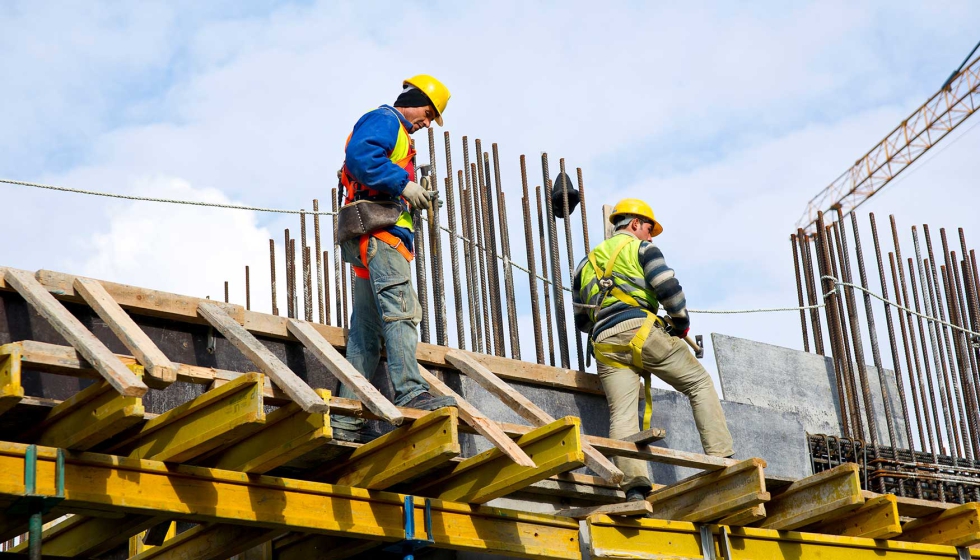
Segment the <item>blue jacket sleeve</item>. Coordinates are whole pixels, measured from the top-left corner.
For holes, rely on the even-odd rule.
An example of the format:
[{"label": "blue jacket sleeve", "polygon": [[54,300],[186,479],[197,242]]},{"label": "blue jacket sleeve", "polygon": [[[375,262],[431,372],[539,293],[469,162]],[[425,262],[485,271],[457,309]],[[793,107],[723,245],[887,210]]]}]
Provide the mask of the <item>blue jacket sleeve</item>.
[{"label": "blue jacket sleeve", "polygon": [[356,123],[345,151],[345,165],[356,180],[365,186],[392,195],[400,195],[408,181],[408,173],[389,159],[391,153],[394,149],[400,124],[397,117],[382,109],[368,112]]}]

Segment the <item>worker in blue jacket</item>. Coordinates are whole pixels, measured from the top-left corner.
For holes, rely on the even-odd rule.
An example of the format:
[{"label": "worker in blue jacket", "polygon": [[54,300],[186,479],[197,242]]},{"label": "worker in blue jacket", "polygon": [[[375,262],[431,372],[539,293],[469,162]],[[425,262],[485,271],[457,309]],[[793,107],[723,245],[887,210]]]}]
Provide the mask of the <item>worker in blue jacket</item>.
[{"label": "worker in blue jacket", "polygon": [[[347,360],[370,381],[376,371],[383,346],[387,356],[387,367],[397,406],[428,410],[455,405],[454,398],[433,396],[429,392],[429,385],[420,375],[416,355],[422,310],[411,282],[410,262],[414,258],[412,209],[427,209],[430,203],[425,190],[415,180],[414,155],[410,134],[430,126],[432,121],[443,124],[442,116],[450,96],[448,89],[432,76],[419,75],[403,81],[403,90],[392,106],[384,105],[360,117],[348,139],[341,179],[345,194],[345,205],[364,200],[399,203],[401,212],[394,224],[343,242],[340,246],[344,260],[352,265],[356,278],[353,288],[353,308],[347,345]],[[365,443],[378,435],[364,430],[364,419],[335,415],[331,420],[334,438]],[[351,389],[341,383],[337,395],[343,398],[357,398]]]}]

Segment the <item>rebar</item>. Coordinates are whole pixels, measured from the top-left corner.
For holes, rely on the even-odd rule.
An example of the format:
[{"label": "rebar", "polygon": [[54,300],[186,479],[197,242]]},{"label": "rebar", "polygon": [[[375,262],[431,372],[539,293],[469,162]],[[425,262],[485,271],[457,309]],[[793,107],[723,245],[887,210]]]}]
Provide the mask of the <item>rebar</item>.
[{"label": "rebar", "polygon": [[[448,346],[447,333],[444,274],[442,256],[440,218],[440,207],[434,199],[427,210],[429,221],[428,225],[430,258],[435,322],[436,341],[439,346]],[[430,127],[427,131],[430,161],[430,189],[438,192],[438,178],[435,145],[434,130]]]},{"label": "rebar", "polygon": [[454,306],[456,314],[457,348],[466,349],[465,330],[465,324],[463,318],[463,297],[460,277],[457,238],[455,198],[454,192],[450,135],[446,130],[444,134],[447,177],[445,187],[447,208],[452,280],[453,284]]},{"label": "rebar", "polygon": [[[574,285],[574,272],[576,267],[572,242],[571,214],[568,197],[568,187],[567,180],[568,176],[565,171],[565,162],[564,158],[560,158],[560,175],[563,206],[564,216],[563,220],[566,240],[566,253],[568,265],[568,270],[570,286]],[[576,347],[579,371],[584,373],[585,369],[585,363],[581,333],[573,326],[572,331],[572,335],[576,343]]]},{"label": "rebar", "polygon": [[540,364],[545,364],[545,359],[541,328],[541,322],[537,281],[537,269],[535,259],[533,233],[533,225],[531,219],[530,204],[526,168],[526,158],[522,153],[520,160],[522,187],[522,206],[526,247],[526,257],[529,272],[528,279],[532,317],[532,322],[535,345],[536,361]]},{"label": "rebar", "polygon": [[[960,433],[962,438],[964,457],[972,462],[974,455],[972,441],[975,430],[973,419],[969,406],[971,401],[968,382],[964,383],[966,370],[969,369],[969,364],[963,352],[958,334],[955,330],[952,334],[952,345],[955,355],[958,376],[954,376],[954,381],[962,385],[956,395],[960,426]],[[954,281],[951,276],[951,270],[944,265],[940,265],[940,274],[943,284],[949,316],[949,323],[959,326],[959,311],[957,307],[957,297],[954,293]],[[953,355],[951,352],[950,357],[951,368],[953,363]],[[949,253],[945,253],[946,258],[949,259]]]},{"label": "rebar", "polygon": [[306,217],[305,213],[302,209],[300,213],[301,229],[301,249],[303,294],[304,300],[304,321],[312,321],[312,297],[311,274],[311,266],[308,249],[306,226]]},{"label": "rebar", "polygon": [[[962,377],[961,381],[964,391],[965,408],[971,436],[969,442],[974,458],[980,458],[980,405],[974,380],[978,365],[969,349],[970,345],[968,336],[961,332],[955,332],[958,356],[962,365],[961,369]],[[953,264],[950,274],[952,280],[951,287],[954,291],[955,309],[951,306],[951,316],[955,312],[956,325],[966,328],[968,323],[966,301],[964,297],[963,282],[960,275],[965,266],[959,270],[955,269],[956,257],[956,252],[949,252],[950,258]]]},{"label": "rebar", "polygon": [[493,166],[495,183],[498,200],[498,214],[500,221],[501,246],[503,254],[504,279],[511,350],[511,358],[521,360],[516,302],[510,246],[509,229],[509,223],[507,215],[506,198],[501,186],[498,145],[494,142],[491,146],[493,157]]},{"label": "rebar", "polygon": [[814,340],[814,347],[818,355],[825,355],[823,335],[820,318],[819,309],[815,306],[824,301],[818,301],[818,294],[814,280],[812,258],[809,238],[800,227],[797,232],[797,242],[798,240],[801,255],[809,305],[811,306],[810,315]]},{"label": "rebar", "polygon": [[246,310],[251,310],[250,303],[250,280],[249,267],[247,264],[245,267],[245,288],[246,306]]},{"label": "rebar", "polygon": [[802,308],[804,307],[803,286],[801,280],[798,246],[796,234],[790,234],[790,240],[792,249],[796,282],[798,294],[798,304],[800,307],[800,315],[804,352],[810,352],[808,330],[807,328],[806,313]]},{"label": "rebar", "polygon": [[551,366],[556,366],[552,328],[552,320],[549,283],[548,256],[548,247],[545,240],[545,225],[542,210],[541,186],[535,186],[538,223],[539,241],[541,248],[541,257],[542,269],[541,276],[544,280],[543,288],[545,316],[545,330],[547,334],[549,361]]},{"label": "rebar", "polygon": [[229,283],[228,281],[224,281],[224,301],[225,303],[229,303]]},{"label": "rebar", "polygon": [[270,272],[271,280],[270,284],[271,290],[271,300],[272,314],[278,316],[279,314],[279,310],[277,304],[277,288],[275,262],[275,248],[274,239],[269,239],[270,261]]},{"label": "rebar", "polygon": [[580,204],[579,205],[582,218],[583,236],[583,241],[585,254],[587,255],[591,252],[591,247],[589,239],[589,234],[587,218],[587,209],[582,168],[578,167],[577,169],[577,178],[580,200]]},{"label": "rebar", "polygon": [[320,217],[318,199],[313,199],[314,223],[314,238],[316,258],[317,281],[316,286],[318,305],[318,319],[321,325],[329,321],[325,319],[324,294],[323,290],[324,286],[323,267],[321,241],[320,226]]},{"label": "rebar", "polygon": [[[858,392],[858,381],[854,371],[856,361],[852,361],[851,340],[848,335],[848,328],[846,307],[847,291],[841,290],[842,297],[837,298],[839,326],[843,351],[842,358],[842,370],[845,374],[845,390],[848,396],[849,405],[852,415],[852,420],[855,431],[854,437],[863,441],[866,437]],[[837,278],[844,278],[843,270],[838,274],[837,255],[841,255],[843,251],[838,227],[836,222],[830,225],[833,239],[836,245],[836,252],[831,248],[831,264],[833,276]],[[840,267],[845,266],[842,261]]]},{"label": "rebar", "polygon": [[490,310],[492,306],[490,302],[490,287],[486,269],[488,257],[483,240],[484,222],[482,210],[479,181],[477,176],[479,166],[475,163],[471,163],[472,186],[469,190],[472,198],[473,220],[476,230],[476,244],[475,253],[480,273],[477,278],[481,291],[482,316],[484,324],[483,335],[484,342],[482,346],[487,354],[493,354],[491,315]]},{"label": "rebar", "polygon": [[[475,316],[476,331],[473,335],[473,347],[479,352],[484,352],[484,345],[486,341],[486,352],[490,354],[489,334],[484,338],[483,320],[489,316],[484,284],[483,252],[480,247],[482,236],[482,227],[479,218],[479,210],[476,205],[477,197],[474,189],[476,178],[475,166],[469,162],[469,148],[468,137],[462,136],[463,150],[465,190],[465,208],[469,243],[466,246],[470,254],[470,268],[473,278],[473,289],[475,293],[471,293],[471,318]],[[479,268],[480,275],[475,274]]]},{"label": "rebar", "polygon": [[563,287],[561,277],[560,255],[558,245],[556,226],[551,194],[553,191],[548,168],[548,158],[547,153],[542,153],[543,187],[546,191],[544,196],[549,237],[553,295],[554,301],[558,343],[561,360],[561,368],[568,369],[570,365],[569,353],[566,328],[568,324],[565,315]]},{"label": "rebar", "polygon": [[[926,390],[928,390],[930,407],[932,412],[932,419],[935,424],[936,437],[933,450],[934,460],[938,465],[938,454],[947,454],[945,444],[942,439],[941,424],[938,409],[936,405],[937,398],[926,348],[926,334],[920,318],[916,316],[916,322],[920,340],[923,350],[923,371],[926,385],[922,388],[923,400],[925,401]],[[915,266],[914,259],[907,258],[910,284],[912,295],[913,308],[916,313],[922,313],[922,308],[919,303],[918,290],[915,275]]]},{"label": "rebar", "polygon": [[494,354],[500,356],[506,356],[500,282],[498,266],[498,254],[496,240],[496,228],[490,170],[489,154],[481,150],[481,142],[478,138],[475,143],[478,154],[482,154],[482,161],[478,174],[482,206],[484,211],[484,228],[486,245],[488,249],[487,262],[490,287],[491,316],[493,321]]},{"label": "rebar", "polygon": [[287,318],[294,318],[292,291],[292,282],[291,277],[292,269],[290,265],[290,239],[289,230],[287,227],[284,231],[284,242],[285,274],[286,287],[287,309]]},{"label": "rebar", "polygon": [[474,239],[469,216],[469,194],[465,186],[464,175],[462,169],[458,173],[458,186],[461,206],[460,211],[462,234],[468,241],[463,244],[463,257],[465,268],[466,296],[466,302],[470,327],[470,339],[472,348],[477,351],[482,347],[482,335],[476,326],[479,316],[478,308],[479,302],[479,296],[477,292],[475,275],[473,267],[473,257],[471,249]]},{"label": "rebar", "polygon": [[291,290],[293,298],[293,318],[299,318],[299,297],[297,289],[296,250],[296,239],[290,239],[290,245],[289,249],[290,255],[289,268],[290,266]]},{"label": "rebar", "polygon": [[346,300],[346,291],[344,287],[343,270],[340,245],[337,243],[338,223],[338,191],[334,187],[331,192],[333,217],[332,215],[333,226],[334,262],[334,274],[335,287],[334,291],[335,299],[337,323],[337,327],[346,327],[347,318],[345,313],[346,309],[345,298]]},{"label": "rebar", "polygon": [[322,273],[324,281],[322,289],[325,302],[323,324],[332,325],[331,319],[330,296],[330,292],[329,288],[330,284],[330,264],[329,251],[325,250],[322,254]]},{"label": "rebar", "polygon": [[821,278],[822,292],[827,294],[825,310],[831,346],[832,361],[835,367],[842,434],[846,437],[850,437],[852,433],[852,421],[850,414],[851,401],[845,381],[846,377],[844,367],[845,360],[841,342],[839,312],[837,302],[838,297],[834,283],[827,276],[833,276],[831,261],[832,254],[828,239],[827,229],[824,225],[823,212],[818,212],[817,225],[818,241],[817,245],[819,274]]}]

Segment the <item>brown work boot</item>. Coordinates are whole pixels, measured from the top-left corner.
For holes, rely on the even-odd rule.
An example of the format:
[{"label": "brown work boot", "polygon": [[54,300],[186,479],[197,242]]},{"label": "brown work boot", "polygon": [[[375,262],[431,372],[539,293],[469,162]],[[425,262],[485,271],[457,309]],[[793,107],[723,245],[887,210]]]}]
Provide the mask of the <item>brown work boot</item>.
[{"label": "brown work boot", "polygon": [[409,401],[400,406],[407,408],[411,408],[430,411],[449,406],[456,406],[456,399],[450,396],[434,396],[427,391],[419,394]]}]

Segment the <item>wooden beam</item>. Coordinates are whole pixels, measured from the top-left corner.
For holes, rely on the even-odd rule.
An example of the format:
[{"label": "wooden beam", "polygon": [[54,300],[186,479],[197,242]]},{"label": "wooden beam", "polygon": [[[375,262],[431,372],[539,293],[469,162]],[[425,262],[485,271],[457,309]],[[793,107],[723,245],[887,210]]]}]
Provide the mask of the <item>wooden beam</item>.
[{"label": "wooden beam", "polygon": [[[898,508],[900,516],[910,518],[916,518],[925,517],[940,513],[958,506],[959,504],[906,497],[896,496]],[[864,490],[865,499],[870,499],[879,495]]]},{"label": "wooden beam", "polygon": [[621,439],[626,442],[641,445],[663,440],[666,436],[666,431],[662,428],[652,428],[647,430],[641,431]]},{"label": "wooden beam", "polygon": [[5,273],[5,280],[47,320],[90,364],[123,396],[140,397],[145,394],[148,388],[145,384],[121,363],[110,350],[90,332],[42,286],[26,271],[7,269]]},{"label": "wooden beam", "polygon": [[328,411],[328,407],[309,385],[295,374],[266,347],[250,333],[226,314],[222,308],[212,303],[200,303],[197,311],[227,339],[267,375],[307,413],[324,413]]},{"label": "wooden beam", "polygon": [[718,525],[725,525],[735,527],[739,527],[751,525],[765,518],[766,514],[765,504],[760,504],[734,513],[717,521]]},{"label": "wooden beam", "polygon": [[936,544],[960,547],[969,547],[980,543],[980,503],[971,502],[947,510],[931,516],[915,519],[904,524],[902,528],[902,534],[896,540],[930,544]]},{"label": "wooden beam", "polygon": [[98,281],[85,278],[76,278],[73,284],[75,289],[99,316],[146,370],[144,381],[158,389],[164,388],[176,380],[176,368],[163,353],[108,293]]},{"label": "wooden beam", "polygon": [[600,503],[619,503],[625,501],[625,493],[616,485],[612,485],[599,477],[569,472],[554,475],[544,480],[538,481],[520,490],[521,493],[535,494],[560,498],[572,498],[585,501]]},{"label": "wooden beam", "polygon": [[[43,445],[81,451],[86,451],[98,444],[108,440],[143,420],[145,411],[140,397],[127,397],[120,395],[105,381],[99,381],[59,404],[52,409],[43,422],[27,435],[30,441]],[[143,367],[135,364],[130,366],[139,376]]]},{"label": "wooden beam", "polygon": [[556,515],[574,518],[575,519],[585,519],[592,515],[603,514],[603,515],[632,517],[645,516],[652,512],[652,508],[649,502],[642,500],[596,506],[565,509],[557,511]]},{"label": "wooden beam", "polygon": [[[248,433],[243,435],[238,441],[223,449],[215,456],[208,459],[205,463],[216,468],[262,474],[270,471],[310,452],[328,443],[333,436],[329,421],[329,413],[307,413],[294,403],[290,403],[267,414],[264,423],[250,425],[255,429],[247,429]],[[330,399],[330,391],[323,389],[316,389],[317,394],[328,404]]]},{"label": "wooden beam", "polygon": [[[543,426],[551,423],[555,420],[548,414],[477,361],[473,360],[469,355],[454,350],[446,353],[446,359],[461,371],[496,396],[518,414],[536,426]],[[586,459],[586,465],[605,479],[613,483],[621,482],[624,475],[614,464],[588,444],[583,441],[583,449]]]},{"label": "wooden beam", "polygon": [[[93,517],[81,515],[73,515],[47,528],[42,533],[42,554],[46,557],[92,558],[107,552],[125,542],[133,535],[145,530],[160,520],[148,515],[132,515],[119,518]],[[26,540],[12,549],[12,553],[27,553],[28,544]]]},{"label": "wooden beam", "polygon": [[166,541],[160,546],[154,547],[140,553],[129,560],[157,560],[172,559],[223,560],[242,553],[255,546],[285,533],[283,529],[273,530],[260,527],[251,527],[236,525],[202,524],[185,531]]},{"label": "wooden beam", "polygon": [[[86,510],[179,517],[199,523],[228,523],[392,542],[404,537],[404,495],[290,479],[134,459],[85,452],[71,455],[64,469],[65,498],[60,507],[62,511]],[[433,537],[438,548],[502,554],[527,558],[580,560],[578,522],[550,515],[435,500],[431,501]],[[15,499],[26,495],[27,488],[23,479],[28,445],[0,442],[0,499]],[[38,493],[54,495],[57,449],[38,446]],[[414,513],[417,527],[424,527],[424,500],[416,499]]]},{"label": "wooden beam", "polygon": [[19,346],[7,344],[0,347],[0,415],[11,409],[19,403],[25,395],[21,380],[22,357]]},{"label": "wooden beam", "polygon": [[763,472],[766,463],[763,459],[754,458],[742,461],[737,464],[719,471],[700,473],[679,482],[653,491],[646,499],[652,506],[652,518],[697,522],[711,522],[766,502],[771,497],[766,490]]},{"label": "wooden beam", "polygon": [[578,468],[584,464],[580,433],[580,419],[573,417],[566,417],[539,428],[518,439],[517,443],[535,460],[537,466],[533,468],[523,467],[514,463],[498,449],[493,448],[464,460],[437,481],[416,486],[418,492],[445,500],[460,501],[471,503],[482,503],[518,490],[536,481],[545,479],[554,474]]},{"label": "wooden beam", "polygon": [[804,529],[809,532],[876,539],[893,539],[902,533],[896,496],[887,494],[866,500],[864,504],[855,510],[847,512],[840,516],[835,516]]},{"label": "wooden beam", "polygon": [[116,444],[107,451],[115,454],[125,454],[132,458],[149,459],[179,463],[201,456],[224,445],[238,440],[254,428],[248,425],[265,422],[265,415],[261,388],[262,374],[253,373],[242,376],[219,388],[211,390],[192,400],[168,411],[147,422],[140,431],[123,441]]},{"label": "wooden beam", "polygon": [[760,523],[758,527],[782,530],[790,530],[813,524],[858,508],[866,502],[860,488],[859,469],[858,464],[846,463],[837,467],[797,481],[778,494],[773,495],[766,507],[768,516]]},{"label": "wooden beam", "polygon": [[342,463],[333,465],[313,476],[319,480],[330,480],[339,485],[376,489],[384,489],[427,472],[459,455],[458,420],[456,408],[446,407],[429,413],[419,419],[404,425],[358,448]]},{"label": "wooden beam", "polygon": [[531,468],[536,466],[532,459],[494,422],[481,413],[478,409],[456,393],[447,385],[420,364],[419,370],[423,378],[430,386],[430,391],[436,395],[454,397],[460,417],[467,424],[487,439],[518,465]]},{"label": "wooden beam", "polygon": [[403,422],[404,418],[395,406],[386,398],[329,343],[314,329],[310,323],[293,319],[288,319],[287,328],[335,377],[353,391],[370,410],[390,423],[397,426]]}]

